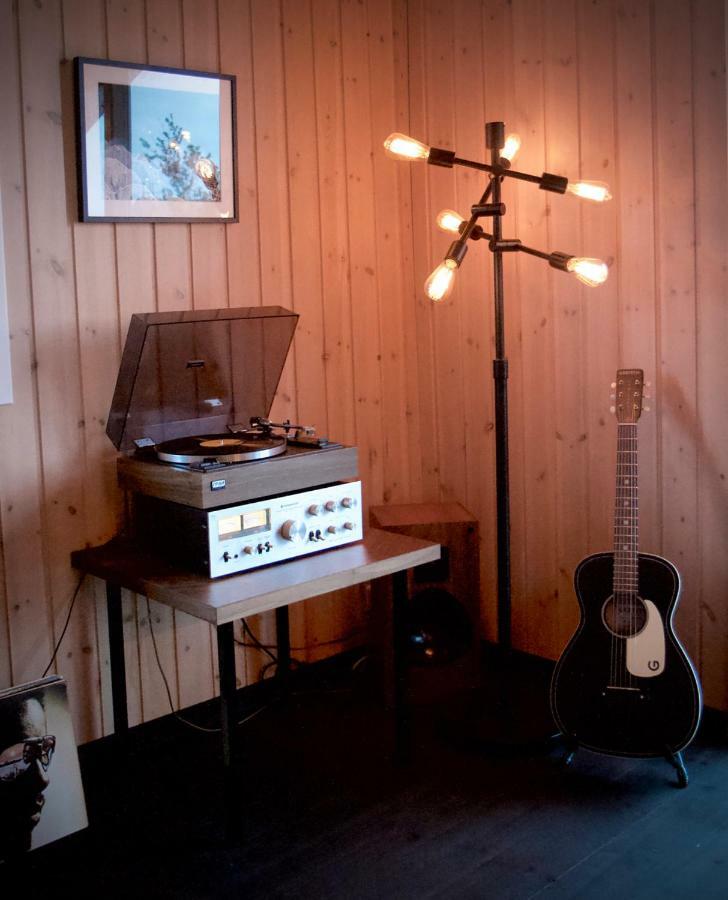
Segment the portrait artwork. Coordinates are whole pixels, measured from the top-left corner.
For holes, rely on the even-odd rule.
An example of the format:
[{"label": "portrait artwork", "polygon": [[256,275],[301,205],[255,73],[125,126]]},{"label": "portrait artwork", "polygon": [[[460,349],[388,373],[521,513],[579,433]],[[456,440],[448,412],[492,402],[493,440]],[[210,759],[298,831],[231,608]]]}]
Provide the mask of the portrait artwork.
[{"label": "portrait artwork", "polygon": [[9,861],[30,850],[49,843],[88,826],[76,745],[68,706],[65,681],[61,678],[53,676],[31,683],[0,691],[0,861]]}]

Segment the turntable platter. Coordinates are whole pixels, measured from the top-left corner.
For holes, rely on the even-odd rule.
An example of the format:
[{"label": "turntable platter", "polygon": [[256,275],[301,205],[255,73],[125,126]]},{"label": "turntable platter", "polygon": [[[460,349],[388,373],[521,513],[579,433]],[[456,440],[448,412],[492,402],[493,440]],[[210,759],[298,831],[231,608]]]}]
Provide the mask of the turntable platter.
[{"label": "turntable platter", "polygon": [[175,439],[158,444],[155,449],[157,456],[161,461],[182,464],[198,464],[206,460],[225,463],[236,463],[273,457],[283,453],[286,449],[286,438],[282,436],[252,431],[246,431],[230,434],[204,435]]}]

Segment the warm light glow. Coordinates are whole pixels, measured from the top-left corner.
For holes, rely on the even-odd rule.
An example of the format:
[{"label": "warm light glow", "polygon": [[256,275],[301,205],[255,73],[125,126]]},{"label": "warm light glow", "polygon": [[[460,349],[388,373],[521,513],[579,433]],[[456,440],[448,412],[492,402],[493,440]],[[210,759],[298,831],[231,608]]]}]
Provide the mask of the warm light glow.
[{"label": "warm light glow", "polygon": [[567,271],[572,272],[580,281],[589,286],[595,287],[605,282],[608,276],[608,267],[603,261],[592,258],[587,258],[573,257],[566,262]]},{"label": "warm light glow", "polygon": [[454,211],[450,209],[443,209],[438,214],[436,218],[436,224],[441,230],[455,234],[459,234],[461,225],[465,222],[464,218]]},{"label": "warm light glow", "polygon": [[447,259],[430,274],[425,283],[425,292],[427,297],[434,301],[439,301],[445,299],[450,293],[453,287],[457,263],[453,260]]},{"label": "warm light glow", "polygon": [[213,162],[206,158],[200,158],[195,164],[195,170],[197,173],[203,180],[212,178],[215,174],[215,167]]},{"label": "warm light glow", "polygon": [[511,133],[506,138],[504,147],[500,153],[501,158],[505,158],[511,163],[519,151],[522,143],[519,135],[515,133]]},{"label": "warm light glow", "polygon": [[384,147],[387,154],[397,159],[416,160],[420,159],[427,160],[431,148],[411,137],[398,133],[392,133],[384,142]]},{"label": "warm light glow", "polygon": [[604,202],[610,200],[612,196],[609,191],[608,185],[602,182],[580,181],[567,184],[567,191],[579,197],[597,202]]}]

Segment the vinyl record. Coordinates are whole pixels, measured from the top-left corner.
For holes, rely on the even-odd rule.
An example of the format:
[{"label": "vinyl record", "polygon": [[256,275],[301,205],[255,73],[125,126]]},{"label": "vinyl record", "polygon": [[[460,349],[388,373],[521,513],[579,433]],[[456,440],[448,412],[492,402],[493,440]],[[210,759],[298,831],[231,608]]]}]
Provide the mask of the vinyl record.
[{"label": "vinyl record", "polygon": [[235,463],[277,456],[286,450],[286,437],[250,431],[244,432],[194,436],[176,439],[161,443],[155,449],[159,459],[166,462],[186,464],[198,464],[205,460],[213,460],[217,462]]}]

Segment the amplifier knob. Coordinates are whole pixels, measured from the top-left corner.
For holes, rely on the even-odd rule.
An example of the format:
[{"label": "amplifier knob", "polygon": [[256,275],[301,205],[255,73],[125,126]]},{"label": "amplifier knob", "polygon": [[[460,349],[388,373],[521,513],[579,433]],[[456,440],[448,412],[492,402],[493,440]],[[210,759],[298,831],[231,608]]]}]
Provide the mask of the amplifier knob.
[{"label": "amplifier knob", "polygon": [[320,504],[313,504],[308,507],[308,514],[313,516],[317,516],[320,511]]},{"label": "amplifier knob", "polygon": [[305,527],[302,523],[295,520],[286,520],[281,527],[281,536],[286,540],[294,542],[301,540],[302,537],[305,532]]},{"label": "amplifier knob", "polygon": [[350,522],[345,522],[343,527],[347,530],[353,530],[355,526],[354,527],[354,523]]},{"label": "amplifier knob", "polygon": [[247,545],[243,547],[243,553],[247,555],[251,555],[254,551],[254,549],[251,545]]},{"label": "amplifier knob", "polygon": [[331,525],[327,527],[327,532],[331,534],[335,534],[337,530],[335,525]]},{"label": "amplifier knob", "polygon": [[353,503],[353,499],[349,497],[346,497],[342,498],[341,503],[342,507],[348,508],[352,507]]},{"label": "amplifier knob", "polygon": [[328,500],[324,505],[326,511],[331,512],[335,510],[336,506],[336,502],[332,500]]}]

